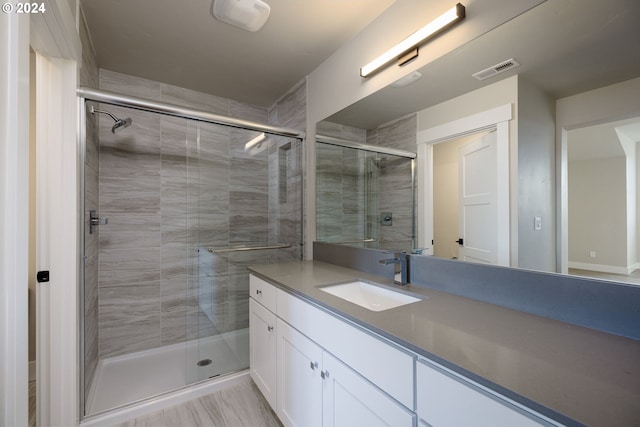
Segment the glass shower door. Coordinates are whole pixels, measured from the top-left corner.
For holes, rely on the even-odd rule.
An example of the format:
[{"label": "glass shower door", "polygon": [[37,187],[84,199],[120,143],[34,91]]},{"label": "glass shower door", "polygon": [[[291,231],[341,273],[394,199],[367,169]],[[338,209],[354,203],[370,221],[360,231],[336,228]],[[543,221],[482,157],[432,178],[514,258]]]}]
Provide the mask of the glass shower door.
[{"label": "glass shower door", "polygon": [[399,250],[411,250],[414,242],[414,186],[412,160],[407,157],[330,144],[319,141],[316,145],[316,237],[318,241],[361,246],[369,248],[379,248]]},{"label": "glass shower door", "polygon": [[191,302],[187,322],[192,337],[187,348],[186,368],[188,384],[249,368],[248,304],[249,292],[248,265],[301,259],[302,192],[301,143],[297,140],[233,127],[193,122],[189,127],[187,145],[190,152],[188,170],[188,240],[193,255],[189,265],[188,297]]}]

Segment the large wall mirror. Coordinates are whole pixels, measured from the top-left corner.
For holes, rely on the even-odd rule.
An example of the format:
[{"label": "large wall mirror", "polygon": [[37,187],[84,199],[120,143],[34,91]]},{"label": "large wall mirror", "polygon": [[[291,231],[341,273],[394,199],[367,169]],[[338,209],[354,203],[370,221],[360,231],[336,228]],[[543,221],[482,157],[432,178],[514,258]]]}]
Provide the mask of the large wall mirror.
[{"label": "large wall mirror", "polygon": [[[630,40],[640,40],[640,28],[633,17],[640,16],[640,3],[625,0],[576,2],[549,0],[421,68],[422,78],[404,87],[386,87],[317,123],[317,133],[360,143],[418,153],[417,168],[421,168],[418,133],[431,125],[423,123],[424,112],[450,100],[513,78],[519,79],[515,89],[514,120],[519,120],[515,134],[516,145],[510,147],[511,174],[510,178],[511,240],[511,266],[554,272],[595,276],[611,280],[640,283],[634,271],[640,264],[640,198],[637,194],[640,187],[640,152],[635,148],[640,139],[640,99],[623,100],[624,108],[590,115],[588,120],[573,123],[566,129],[556,123],[555,101],[640,77],[640,51],[624,49]],[[456,173],[459,149],[452,143],[434,148],[439,185],[433,190],[435,203],[450,203],[437,209],[439,224],[433,234],[450,236],[431,254],[448,258],[459,258],[459,250],[450,237],[456,235],[458,219],[446,222],[447,210],[452,208],[453,177]],[[520,65],[487,80],[476,81],[471,74],[513,57]],[[433,244],[414,239],[401,248],[392,240],[386,249],[412,251]],[[538,97],[549,105],[544,115],[531,111],[529,95]],[[329,154],[317,147],[318,180]],[[485,104],[472,112],[487,110],[493,107],[490,94]],[[317,218],[326,214],[326,206],[319,198]],[[328,240],[318,229],[318,240],[341,241],[336,233]],[[416,228],[426,227],[418,210]],[[481,130],[473,137],[485,135],[489,130]],[[345,233],[343,241],[354,240]],[[373,216],[380,221],[380,209]],[[458,138],[457,144],[464,144],[463,138]],[[366,232],[357,238],[367,238]]]}]

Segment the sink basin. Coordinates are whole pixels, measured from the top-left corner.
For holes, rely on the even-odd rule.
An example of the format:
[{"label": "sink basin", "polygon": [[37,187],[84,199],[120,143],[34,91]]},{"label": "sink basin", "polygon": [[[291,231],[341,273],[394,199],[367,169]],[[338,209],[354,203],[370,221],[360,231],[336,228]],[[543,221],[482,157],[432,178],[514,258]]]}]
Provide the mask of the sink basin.
[{"label": "sink basin", "polygon": [[375,311],[381,311],[422,300],[421,299],[393,290],[366,282],[360,281],[355,281],[347,283],[327,286],[319,288],[321,290],[353,303],[370,310]]}]

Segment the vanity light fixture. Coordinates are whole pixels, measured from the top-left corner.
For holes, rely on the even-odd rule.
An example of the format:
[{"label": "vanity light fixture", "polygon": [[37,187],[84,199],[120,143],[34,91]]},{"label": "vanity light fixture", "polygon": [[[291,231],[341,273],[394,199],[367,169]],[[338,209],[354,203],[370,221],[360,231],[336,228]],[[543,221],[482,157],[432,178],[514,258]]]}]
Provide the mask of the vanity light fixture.
[{"label": "vanity light fixture", "polygon": [[265,24],[270,13],[270,6],[261,0],[214,0],[212,8],[213,14],[217,19],[245,30],[253,32],[257,31]]},{"label": "vanity light fixture", "polygon": [[465,17],[465,7],[459,3],[452,8],[411,35],[360,69],[360,73],[361,77],[367,77],[392,61],[397,58],[399,65],[402,65],[418,56],[418,46],[431,37],[461,20]]}]

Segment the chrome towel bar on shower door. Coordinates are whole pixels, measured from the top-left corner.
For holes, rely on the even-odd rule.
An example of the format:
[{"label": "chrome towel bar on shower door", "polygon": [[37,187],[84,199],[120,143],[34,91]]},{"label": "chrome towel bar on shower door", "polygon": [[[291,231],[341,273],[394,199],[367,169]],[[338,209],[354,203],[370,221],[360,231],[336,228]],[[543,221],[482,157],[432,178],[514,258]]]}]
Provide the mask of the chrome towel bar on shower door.
[{"label": "chrome towel bar on shower door", "polygon": [[213,253],[224,253],[229,252],[248,251],[261,250],[274,249],[278,249],[289,248],[293,245],[287,244],[281,245],[266,246],[252,247],[245,247],[223,248],[207,248],[208,252]]}]

